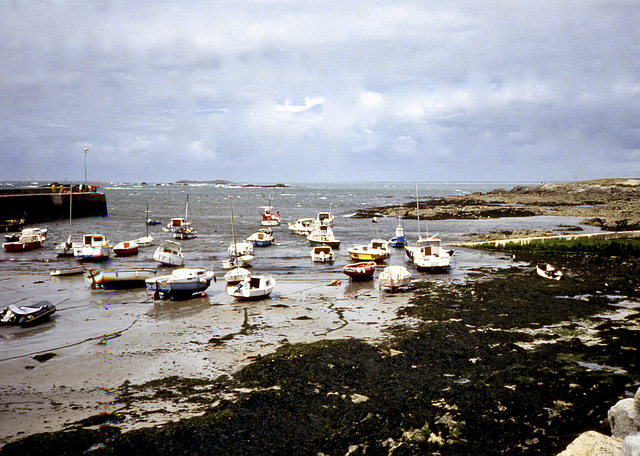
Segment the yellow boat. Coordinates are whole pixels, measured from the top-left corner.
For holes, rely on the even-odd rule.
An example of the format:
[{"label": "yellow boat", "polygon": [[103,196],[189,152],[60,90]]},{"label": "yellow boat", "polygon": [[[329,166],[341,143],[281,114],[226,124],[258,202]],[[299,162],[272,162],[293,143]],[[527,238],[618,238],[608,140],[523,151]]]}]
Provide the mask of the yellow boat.
[{"label": "yellow boat", "polygon": [[380,239],[375,239],[366,245],[356,245],[347,249],[349,254],[352,259],[362,261],[382,261],[390,257],[389,241]]}]

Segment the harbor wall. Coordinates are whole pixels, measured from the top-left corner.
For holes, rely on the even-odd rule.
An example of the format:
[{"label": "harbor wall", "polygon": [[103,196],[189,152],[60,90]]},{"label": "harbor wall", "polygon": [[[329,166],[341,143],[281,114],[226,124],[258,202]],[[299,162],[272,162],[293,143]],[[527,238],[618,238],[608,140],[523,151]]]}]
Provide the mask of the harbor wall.
[{"label": "harbor wall", "polygon": [[4,220],[25,217],[25,224],[36,223],[59,219],[68,219],[70,215],[70,206],[71,196],[73,197],[72,208],[72,217],[77,218],[98,216],[103,217],[108,215],[105,193],[97,192],[54,192],[50,189],[25,189],[23,190],[12,190],[8,192],[0,192],[0,219]]}]

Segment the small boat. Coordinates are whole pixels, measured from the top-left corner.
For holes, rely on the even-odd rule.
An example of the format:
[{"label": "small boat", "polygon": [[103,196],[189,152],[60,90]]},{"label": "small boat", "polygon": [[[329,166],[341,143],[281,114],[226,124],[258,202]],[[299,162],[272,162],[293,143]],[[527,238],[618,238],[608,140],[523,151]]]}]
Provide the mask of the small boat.
[{"label": "small boat", "polygon": [[418,239],[418,246],[405,246],[405,251],[418,271],[428,272],[448,269],[450,265],[452,250],[447,250],[441,247],[441,240],[434,235],[428,238]]},{"label": "small boat", "polygon": [[176,239],[191,239],[196,237],[197,231],[193,228],[191,223],[188,217],[189,199],[187,194],[185,213],[185,217],[176,217],[172,218],[166,227],[162,227],[164,231],[173,233],[173,237]]},{"label": "small boat", "polygon": [[335,255],[331,246],[317,246],[313,247],[310,255],[313,262],[331,262],[335,260]]},{"label": "small boat", "polygon": [[239,267],[249,267],[251,262],[255,256],[248,254],[247,255],[235,256],[231,256],[228,260],[224,260],[222,263],[223,269],[231,269]]},{"label": "small boat", "polygon": [[254,249],[253,245],[247,242],[242,241],[237,243],[232,243],[228,249],[228,253],[231,255],[239,255],[237,256],[245,255],[249,255],[254,253]]},{"label": "small boat", "polygon": [[162,223],[158,220],[153,220],[149,218],[146,223],[149,226],[158,225]]},{"label": "small boat", "polygon": [[318,225],[333,226],[335,218],[335,216],[330,212],[318,212],[317,216],[315,220],[315,224]]},{"label": "small boat", "polygon": [[347,249],[350,256],[353,260],[364,261],[383,261],[390,257],[389,241],[380,239],[375,239],[366,245],[356,245]]},{"label": "small boat", "polygon": [[560,280],[563,275],[562,271],[558,268],[550,264],[546,263],[541,263],[536,265],[537,274],[545,278],[553,280]]},{"label": "small boat", "polygon": [[314,218],[299,218],[293,225],[289,222],[288,226],[290,231],[294,234],[303,235],[307,236],[313,231],[314,227]]},{"label": "small boat", "polygon": [[190,227],[181,227],[177,229],[173,232],[173,235],[174,239],[184,240],[188,239],[192,239],[196,237],[197,236],[197,232],[193,227],[189,226]]},{"label": "small boat", "polygon": [[71,235],[67,240],[60,243],[56,245],[55,250],[58,256],[74,256],[74,249],[81,246],[81,243],[77,242],[72,242]]},{"label": "small boat", "polygon": [[156,249],[153,257],[155,261],[168,266],[175,266],[180,267],[184,265],[184,257],[182,253],[182,249],[180,244],[174,241],[166,240],[161,246]]},{"label": "small boat", "polygon": [[17,241],[3,243],[3,248],[8,252],[14,252],[32,250],[37,248],[41,248],[45,239],[43,236],[36,234],[28,234],[26,235],[21,235]]},{"label": "small boat", "polygon": [[333,248],[339,248],[341,241],[335,238],[334,234],[331,228],[327,225],[316,225],[314,229],[307,237],[307,238],[312,246],[325,245],[331,246]]},{"label": "small boat", "polygon": [[164,298],[170,297],[173,298],[184,298],[203,291],[207,289],[215,278],[213,271],[197,268],[182,268],[175,270],[169,275],[146,279],[145,283],[148,290],[153,291],[158,295],[162,294]]},{"label": "small boat", "polygon": [[87,234],[83,236],[83,241],[74,248],[74,257],[80,260],[97,260],[97,261],[106,259],[110,256],[112,249],[111,245],[104,235],[100,234]]},{"label": "small boat", "polygon": [[19,240],[22,235],[39,235],[46,239],[46,236],[48,232],[48,228],[26,228],[16,232],[10,233],[5,235],[5,239],[9,242],[14,242]]},{"label": "small boat", "polygon": [[113,251],[115,255],[120,256],[136,255],[138,252],[139,245],[134,241],[123,241],[113,246]]},{"label": "small boat", "polygon": [[26,305],[11,305],[4,309],[0,314],[0,324],[7,325],[12,325],[27,326],[39,323],[50,318],[56,311],[56,307],[48,301],[41,301],[37,303]]},{"label": "small boat", "polygon": [[250,276],[236,284],[227,284],[226,290],[228,294],[238,300],[254,300],[266,298],[271,294],[275,286],[276,282],[271,276],[257,275],[255,276]]},{"label": "small boat", "polygon": [[343,273],[349,276],[353,280],[371,280],[375,271],[377,265],[375,261],[369,261],[365,262],[352,263],[348,264],[343,267]]},{"label": "small boat", "polygon": [[139,238],[132,241],[139,245],[137,246],[139,247],[147,247],[153,245],[154,240],[152,236],[145,236],[140,238]]},{"label": "small boat", "polygon": [[379,221],[378,217],[374,216],[372,219],[372,223],[378,223]]},{"label": "small boat", "polygon": [[267,232],[259,231],[254,233],[246,239],[247,242],[256,247],[263,247],[270,246],[273,242],[273,236]]},{"label": "small boat", "polygon": [[136,288],[145,287],[145,280],[152,278],[156,276],[156,270],[147,268],[136,268],[124,270],[95,270],[89,269],[89,273],[88,277],[91,281],[91,289],[104,289],[108,290]]},{"label": "small boat", "polygon": [[79,266],[60,268],[49,271],[51,276],[60,276],[75,275],[84,273],[86,269],[84,265]]},{"label": "small boat", "polygon": [[400,248],[405,246],[408,245],[408,242],[404,236],[404,233],[403,228],[400,223],[396,228],[395,232],[395,236],[390,239],[389,242],[390,246],[396,248]]},{"label": "small boat", "polygon": [[266,226],[279,226],[281,222],[281,217],[279,212],[273,212],[273,208],[271,205],[271,198],[269,195],[269,205],[264,207],[265,211],[264,212],[260,211],[261,219],[261,225]]},{"label": "small boat", "polygon": [[251,276],[250,272],[246,268],[238,267],[233,269],[225,274],[224,278],[228,286],[229,285],[236,285],[245,280]]},{"label": "small boat", "polygon": [[387,266],[379,275],[378,280],[381,287],[389,288],[392,294],[397,288],[409,286],[411,283],[411,274],[404,266]]}]

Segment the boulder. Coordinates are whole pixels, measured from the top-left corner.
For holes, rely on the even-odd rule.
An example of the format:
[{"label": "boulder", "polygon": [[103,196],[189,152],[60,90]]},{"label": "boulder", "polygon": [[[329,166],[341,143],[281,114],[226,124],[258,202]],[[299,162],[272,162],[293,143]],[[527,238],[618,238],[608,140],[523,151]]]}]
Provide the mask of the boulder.
[{"label": "boulder", "polygon": [[635,399],[624,399],[619,401],[608,411],[608,417],[610,422],[612,437],[623,439],[626,437],[640,432],[639,423],[640,425],[640,418],[636,413],[636,403]]},{"label": "boulder", "polygon": [[627,436],[624,440],[622,446],[622,456],[640,456],[640,434],[634,434],[636,435]]},{"label": "boulder", "polygon": [[562,452],[557,456],[618,456],[621,454],[622,440],[607,436],[603,434],[593,431],[589,431],[582,434],[577,438]]}]

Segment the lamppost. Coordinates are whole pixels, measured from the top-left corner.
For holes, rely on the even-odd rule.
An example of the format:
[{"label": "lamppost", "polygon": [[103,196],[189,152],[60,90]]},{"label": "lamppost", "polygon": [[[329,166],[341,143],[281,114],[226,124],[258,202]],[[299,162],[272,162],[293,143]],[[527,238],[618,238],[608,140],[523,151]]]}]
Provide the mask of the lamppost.
[{"label": "lamppost", "polygon": [[84,180],[85,188],[87,185],[87,179],[86,162],[86,154],[89,149],[85,147],[84,152]]}]

